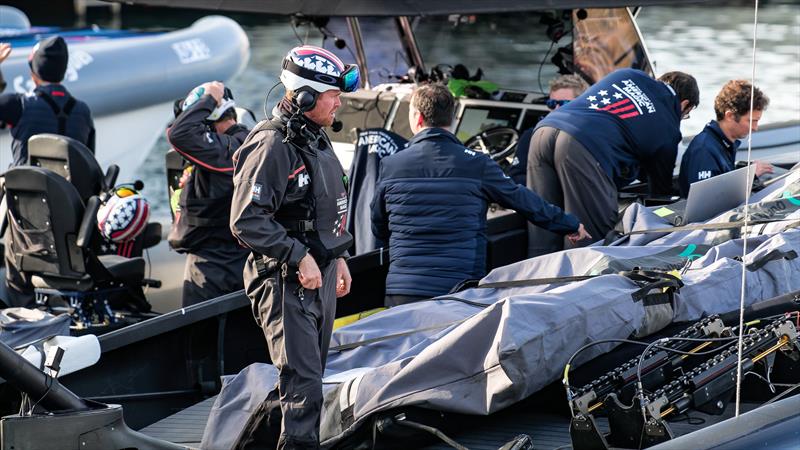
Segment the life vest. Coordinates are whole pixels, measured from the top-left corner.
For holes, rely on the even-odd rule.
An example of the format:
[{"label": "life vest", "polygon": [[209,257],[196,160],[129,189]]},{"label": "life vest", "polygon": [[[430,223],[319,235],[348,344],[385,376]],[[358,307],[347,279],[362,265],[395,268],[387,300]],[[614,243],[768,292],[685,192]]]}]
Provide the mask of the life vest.
[{"label": "life vest", "polygon": [[21,98],[23,111],[19,122],[12,127],[11,134],[13,138],[12,149],[13,159],[12,166],[26,165],[28,157],[27,142],[30,137],[42,133],[54,133],[75,139],[88,146],[92,127],[92,119],[87,107],[83,104],[78,108],[79,102],[67,92],[63,86],[57,85],[45,85],[37,88],[31,93],[25,95]]},{"label": "life vest", "polygon": [[[333,151],[331,143],[322,132],[310,138],[298,135],[287,143],[294,150],[304,163],[309,177],[310,188],[304,198],[299,201],[281,206],[275,215],[275,219],[286,229],[288,234],[306,245],[319,266],[323,267],[346,251],[352,244],[353,238],[347,230],[348,201],[347,186],[347,178],[338,159]],[[267,126],[284,135],[285,124],[274,117],[271,121],[266,121]]]},{"label": "life vest", "polygon": [[[205,171],[197,165],[193,165],[190,176],[180,191],[177,211],[175,211],[175,220],[168,236],[170,247],[181,253],[192,252],[204,247],[209,239],[230,241],[231,245],[239,246],[230,233],[229,222],[233,186],[230,174],[223,174],[210,171]],[[239,144],[244,141],[249,132],[246,127],[237,124],[230,127],[225,133],[238,139]],[[215,196],[201,196],[198,192],[197,182],[206,184],[202,190],[216,194]],[[225,149],[231,153],[232,149]]]}]

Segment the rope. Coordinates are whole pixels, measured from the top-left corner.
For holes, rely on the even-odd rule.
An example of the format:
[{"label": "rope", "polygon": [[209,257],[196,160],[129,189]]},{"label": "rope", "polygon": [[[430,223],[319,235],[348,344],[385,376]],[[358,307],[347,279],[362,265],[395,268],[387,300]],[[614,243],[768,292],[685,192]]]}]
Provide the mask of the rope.
[{"label": "rope", "polygon": [[[746,179],[750,180],[750,170],[754,170],[752,162],[752,131],[756,66],[757,33],[758,15],[758,9],[759,1],[755,0],[754,9],[754,16],[753,37],[751,85],[750,112],[748,138],[748,148],[747,152],[748,170],[748,175]],[[742,356],[744,333],[739,333],[738,346],[736,386],[735,407],[735,418],[740,415],[742,371]],[[744,321],[746,278],[747,270],[743,261],[740,292],[740,303],[739,330],[744,329]],[[749,202],[751,190],[749,185],[745,185],[746,197],[744,207],[744,226],[746,230],[749,215]],[[743,247],[742,260],[744,261],[747,251],[747,232],[743,236]]]}]

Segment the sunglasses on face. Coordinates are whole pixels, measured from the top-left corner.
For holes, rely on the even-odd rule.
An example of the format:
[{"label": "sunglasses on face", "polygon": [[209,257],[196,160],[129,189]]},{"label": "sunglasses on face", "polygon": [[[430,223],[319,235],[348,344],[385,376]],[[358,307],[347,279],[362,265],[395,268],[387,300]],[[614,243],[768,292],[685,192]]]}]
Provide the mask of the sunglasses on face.
[{"label": "sunglasses on face", "polygon": [[570,100],[561,100],[549,99],[546,101],[546,105],[550,110],[554,110],[557,108],[565,105],[566,104],[570,102]]}]

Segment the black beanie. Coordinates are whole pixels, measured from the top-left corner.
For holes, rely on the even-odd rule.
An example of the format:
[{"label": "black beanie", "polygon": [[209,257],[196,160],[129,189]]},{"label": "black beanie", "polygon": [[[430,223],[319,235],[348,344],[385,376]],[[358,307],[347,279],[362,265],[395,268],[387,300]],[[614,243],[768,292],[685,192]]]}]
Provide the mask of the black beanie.
[{"label": "black beanie", "polygon": [[63,79],[67,68],[68,58],[68,50],[65,41],[59,36],[53,36],[37,43],[32,52],[29,59],[29,64],[32,72],[45,81],[55,83],[60,83]]}]

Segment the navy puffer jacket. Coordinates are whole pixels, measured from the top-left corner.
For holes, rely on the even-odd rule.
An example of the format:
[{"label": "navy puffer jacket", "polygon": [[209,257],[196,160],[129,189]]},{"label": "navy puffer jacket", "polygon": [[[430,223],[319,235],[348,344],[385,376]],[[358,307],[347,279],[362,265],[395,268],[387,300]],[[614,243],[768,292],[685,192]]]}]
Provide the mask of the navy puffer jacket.
[{"label": "navy puffer jacket", "polygon": [[460,281],[485,276],[486,252],[486,214],[489,203],[494,202],[523,214],[530,221],[556,233],[567,234],[577,231],[579,224],[577,218],[546,202],[524,186],[515,183],[503,173],[500,167],[486,155],[467,149],[451,132],[438,128],[428,128],[417,134],[404,150],[386,158],[382,162],[376,193],[372,202],[373,233],[385,242],[389,242],[391,263],[387,280],[387,294],[433,296],[445,294]]}]

